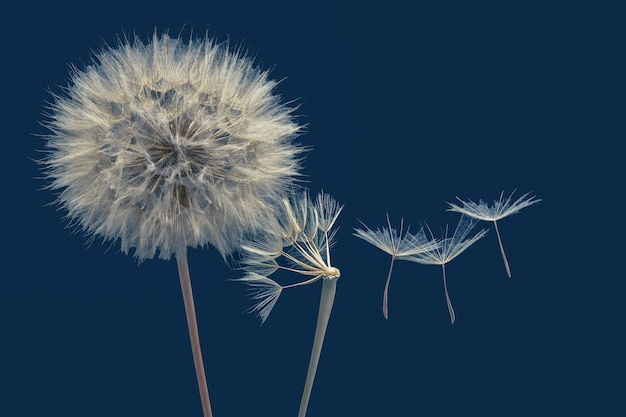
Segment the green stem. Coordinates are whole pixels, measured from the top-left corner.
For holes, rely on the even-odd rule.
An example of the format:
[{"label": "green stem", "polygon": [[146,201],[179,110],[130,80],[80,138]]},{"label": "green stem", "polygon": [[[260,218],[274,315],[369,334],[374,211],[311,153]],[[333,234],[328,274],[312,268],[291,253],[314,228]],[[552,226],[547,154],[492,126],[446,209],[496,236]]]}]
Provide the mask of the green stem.
[{"label": "green stem", "polygon": [[300,406],[298,417],[305,417],[315,376],[327,327],[331,312],[335,296],[337,279],[333,278],[324,278],[323,283],[317,322],[313,345],[306,379]]}]

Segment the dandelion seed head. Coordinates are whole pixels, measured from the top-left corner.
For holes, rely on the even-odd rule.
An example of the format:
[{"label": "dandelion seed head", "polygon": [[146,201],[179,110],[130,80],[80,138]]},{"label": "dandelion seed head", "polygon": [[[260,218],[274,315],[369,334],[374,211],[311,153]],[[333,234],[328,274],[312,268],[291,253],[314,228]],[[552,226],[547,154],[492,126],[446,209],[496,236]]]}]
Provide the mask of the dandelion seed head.
[{"label": "dandelion seed head", "polygon": [[[252,288],[252,298],[256,303],[249,311],[257,313],[262,322],[266,319],[281,293],[278,289],[283,289],[312,283],[320,279],[335,280],[341,276],[340,270],[331,264],[331,249],[336,231],[333,227],[343,207],[330,196],[321,192],[315,201],[311,200],[307,191],[293,193],[281,202],[282,211],[272,224],[272,228],[266,229],[257,235],[249,237],[241,247],[241,264],[247,275],[238,280]],[[308,277],[305,281],[282,286],[268,277],[280,269]]]},{"label": "dandelion seed head", "polygon": [[67,210],[69,220],[91,235],[119,241],[124,252],[133,251],[139,261],[157,256],[166,260],[185,248],[211,244],[224,256],[233,250],[247,231],[261,229],[277,209],[276,203],[297,177],[302,149],[291,142],[300,131],[292,115],[293,109],[285,105],[274,92],[277,83],[268,78],[268,73],[256,68],[251,60],[208,38],[188,41],[157,34],[147,43],[135,39],[104,50],[83,70],[74,69],[64,95],[57,95],[50,107],[46,153],[43,163],[52,188],[59,192],[58,203]]}]

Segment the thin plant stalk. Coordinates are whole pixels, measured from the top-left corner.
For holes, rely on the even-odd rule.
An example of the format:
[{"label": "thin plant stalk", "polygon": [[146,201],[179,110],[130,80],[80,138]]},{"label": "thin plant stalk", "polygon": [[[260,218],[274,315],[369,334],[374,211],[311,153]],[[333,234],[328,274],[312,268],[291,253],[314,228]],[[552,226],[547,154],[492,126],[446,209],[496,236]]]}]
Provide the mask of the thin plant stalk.
[{"label": "thin plant stalk", "polygon": [[510,279],[512,277],[509,265],[503,246],[500,235],[499,230],[497,225],[497,221],[494,221],[495,230],[497,235],[498,240],[501,252],[504,262],[507,274]]},{"label": "thin plant stalk", "polygon": [[392,257],[389,270],[388,275],[385,286],[383,296],[383,314],[386,320],[387,318],[388,320],[388,293],[391,275],[392,274],[393,266],[395,260],[395,256],[392,256]]},{"label": "thin plant stalk", "polygon": [[332,308],[335,296],[337,279],[333,278],[324,278],[323,283],[317,322],[313,345],[306,379],[300,406],[299,410],[298,417],[305,417],[318,364],[324,339]]},{"label": "thin plant stalk", "polygon": [[197,379],[204,417],[213,417],[211,409],[207,383],[200,344],[196,315],[195,310],[186,249],[176,255],[178,269],[183,297],[188,327],[194,362]]},{"label": "thin plant stalk", "polygon": [[451,322],[451,324],[454,324],[455,320],[455,313],[448,293],[446,276],[445,269],[445,264],[442,264],[443,280],[445,296],[447,304],[447,307],[449,311]]}]

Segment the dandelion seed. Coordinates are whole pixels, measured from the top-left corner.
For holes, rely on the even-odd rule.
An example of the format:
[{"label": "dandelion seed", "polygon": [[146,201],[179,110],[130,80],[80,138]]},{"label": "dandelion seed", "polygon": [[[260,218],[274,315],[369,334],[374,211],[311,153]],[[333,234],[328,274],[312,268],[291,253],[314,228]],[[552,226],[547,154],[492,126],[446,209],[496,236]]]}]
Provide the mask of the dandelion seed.
[{"label": "dandelion seed", "polygon": [[440,244],[434,239],[428,239],[425,234],[423,228],[419,230],[417,234],[411,234],[408,227],[403,237],[403,228],[403,221],[401,221],[400,230],[398,231],[392,227],[388,215],[387,218],[388,228],[372,230],[365,225],[365,230],[360,229],[356,229],[354,235],[377,247],[391,256],[391,261],[383,294],[383,315],[388,320],[388,290],[395,259],[404,260],[408,260],[410,255],[417,255],[421,253],[431,251],[437,248]]},{"label": "dandelion seed", "polygon": [[508,198],[504,199],[504,190],[501,194],[499,199],[494,201],[492,208],[480,199],[478,204],[470,200],[464,201],[457,197],[457,199],[464,205],[461,207],[452,203],[448,203],[450,207],[447,211],[453,211],[484,221],[491,221],[493,222],[506,271],[509,278],[511,278],[511,273],[508,261],[503,246],[498,228],[497,221],[501,219],[517,213],[522,209],[541,201],[534,196],[528,197],[530,193],[527,193],[518,198],[515,202],[511,203],[512,196],[515,192],[515,189]]},{"label": "dandelion seed", "polygon": [[59,192],[57,202],[66,210],[69,221],[93,237],[100,236],[106,241],[119,241],[123,252],[133,252],[139,262],[157,256],[164,259],[176,258],[182,287],[196,371],[205,417],[212,416],[200,349],[187,258],[187,248],[212,245],[225,257],[239,244],[244,234],[262,228],[275,211],[273,202],[280,198],[297,177],[302,149],[291,143],[301,129],[293,122],[292,112],[273,91],[277,83],[268,79],[268,73],[256,68],[251,60],[206,37],[188,42],[155,33],[151,42],[144,44],[137,38],[103,50],[85,70],[73,70],[70,86],[50,104],[46,158],[42,162],[52,190]]},{"label": "dandelion seed", "polygon": [[253,272],[249,272],[247,275],[239,280],[250,286],[251,299],[259,302],[252,307],[248,311],[253,313],[257,313],[262,323],[266,320],[282,292],[283,287],[271,279]]},{"label": "dandelion seed", "polygon": [[[282,200],[283,213],[277,218],[273,228],[242,245],[242,265],[248,274],[239,280],[251,287],[252,299],[257,302],[248,311],[257,313],[262,323],[266,320],[284,289],[311,284],[321,279],[323,284],[313,345],[298,416],[305,417],[326,331],[334,300],[337,280],[340,276],[340,271],[331,264],[331,249],[336,231],[333,227],[343,207],[327,194],[320,193],[313,203],[306,192],[304,192]],[[268,277],[279,269],[302,275],[307,279],[293,284],[282,286]]]},{"label": "dandelion seed", "polygon": [[[454,259],[466,250],[477,241],[486,235],[487,230],[482,230],[469,239],[468,236],[471,231],[478,222],[471,218],[462,216],[452,236],[448,238],[448,228],[447,226],[442,240],[440,241],[440,245],[433,250],[405,257],[404,259],[423,264],[441,265],[442,267],[444,290],[447,305],[452,325],[455,321],[455,313],[448,292],[445,265]],[[432,232],[429,227],[430,236],[434,239]]]}]

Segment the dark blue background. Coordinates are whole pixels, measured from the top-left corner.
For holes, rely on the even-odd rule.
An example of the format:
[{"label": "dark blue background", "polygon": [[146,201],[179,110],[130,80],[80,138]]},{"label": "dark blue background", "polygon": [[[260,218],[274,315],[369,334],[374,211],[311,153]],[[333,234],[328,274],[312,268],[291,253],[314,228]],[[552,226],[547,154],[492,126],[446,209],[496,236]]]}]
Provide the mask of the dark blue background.
[{"label": "dark blue background", "polygon": [[[278,91],[287,99],[297,99],[308,132],[299,139],[312,147],[304,167],[313,193],[323,189],[345,205],[333,258],[342,275],[309,409],[309,416],[487,416],[624,415],[624,345],[623,190],[624,92],[619,87],[623,79],[624,32],[618,11],[603,6],[529,1],[514,5],[440,2],[434,7],[397,1],[321,3],[273,2],[83,2],[74,6],[19,3],[2,28],[3,105],[2,190],[3,247],[0,286],[0,416],[201,416],[200,407],[175,262],[148,261],[138,266],[115,247],[87,243],[81,233],[71,233],[57,211],[32,159],[40,158],[43,104],[66,83],[70,62],[82,68],[105,43],[115,44],[117,35],[134,32],[146,39],[155,28],[211,35],[244,47],[281,82]],[[190,263],[214,416],[296,416],[314,331],[320,285],[285,292],[265,325],[243,312],[249,305],[242,287],[227,280],[238,277],[213,250],[191,250]],[[514,278],[507,279],[493,232],[448,266],[450,292],[457,312],[457,324],[449,325],[439,268],[398,262],[390,288],[390,321],[382,319],[381,300],[389,256],[350,235],[360,219],[371,226],[384,225],[386,212],[415,226],[424,220],[436,228],[459,217],[443,210],[456,195],[490,200],[511,189],[534,192],[544,201],[500,223]]]}]

